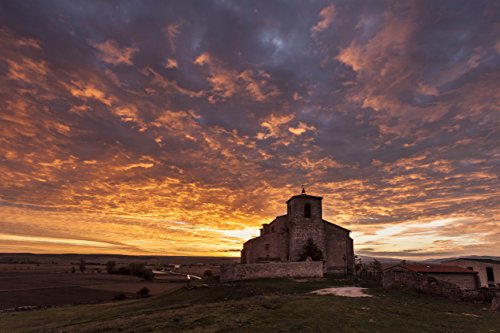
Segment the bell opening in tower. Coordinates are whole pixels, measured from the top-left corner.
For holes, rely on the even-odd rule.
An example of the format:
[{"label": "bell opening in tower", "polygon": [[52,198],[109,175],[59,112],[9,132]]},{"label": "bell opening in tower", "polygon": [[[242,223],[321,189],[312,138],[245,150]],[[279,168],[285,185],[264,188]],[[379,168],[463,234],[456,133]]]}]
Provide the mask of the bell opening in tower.
[{"label": "bell opening in tower", "polygon": [[304,217],[307,218],[311,218],[311,206],[308,202],[308,204],[305,204],[304,209]]}]

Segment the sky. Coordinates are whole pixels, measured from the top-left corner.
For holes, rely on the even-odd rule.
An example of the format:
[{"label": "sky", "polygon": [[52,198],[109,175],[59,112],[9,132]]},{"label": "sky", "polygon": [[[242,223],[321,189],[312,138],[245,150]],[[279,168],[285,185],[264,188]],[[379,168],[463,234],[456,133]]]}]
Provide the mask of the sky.
[{"label": "sky", "polygon": [[500,3],[495,1],[223,1],[24,1],[0,0],[0,252],[161,254],[165,255],[238,256],[243,242],[259,234],[259,226],[286,212],[285,201],[305,185],[307,193],[323,197],[323,218],[351,230],[357,255],[418,259],[470,255],[500,255]]}]

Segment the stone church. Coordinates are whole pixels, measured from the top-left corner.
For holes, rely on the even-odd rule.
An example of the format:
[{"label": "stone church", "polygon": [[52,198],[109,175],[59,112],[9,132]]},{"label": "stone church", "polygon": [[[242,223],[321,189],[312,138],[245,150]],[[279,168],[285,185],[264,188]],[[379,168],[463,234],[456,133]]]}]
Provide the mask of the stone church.
[{"label": "stone church", "polygon": [[260,236],[245,242],[241,254],[241,264],[248,264],[274,262],[294,262],[303,260],[307,245],[313,243],[316,250],[320,249],[324,263],[324,270],[329,273],[343,273],[352,274],[354,270],[354,259],[353,242],[349,230],[322,219],[322,197],[308,195],[303,188],[302,194],[291,197],[287,202],[287,214],[275,218],[271,223],[263,224]]}]

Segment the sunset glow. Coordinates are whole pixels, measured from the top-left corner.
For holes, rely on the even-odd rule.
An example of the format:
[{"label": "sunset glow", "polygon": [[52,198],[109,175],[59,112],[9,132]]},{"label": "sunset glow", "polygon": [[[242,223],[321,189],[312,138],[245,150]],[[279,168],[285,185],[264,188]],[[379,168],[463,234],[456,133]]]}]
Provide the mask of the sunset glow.
[{"label": "sunset glow", "polygon": [[238,256],[244,241],[258,235],[260,226],[287,212],[285,202],[305,185],[308,193],[323,196],[323,218],[352,230],[356,254],[383,257],[418,258],[500,254],[500,7],[498,2],[412,1],[405,2],[379,1],[316,2],[296,1],[163,1],[137,2],[49,1],[1,1],[0,6],[0,252],[153,254],[162,255]]}]

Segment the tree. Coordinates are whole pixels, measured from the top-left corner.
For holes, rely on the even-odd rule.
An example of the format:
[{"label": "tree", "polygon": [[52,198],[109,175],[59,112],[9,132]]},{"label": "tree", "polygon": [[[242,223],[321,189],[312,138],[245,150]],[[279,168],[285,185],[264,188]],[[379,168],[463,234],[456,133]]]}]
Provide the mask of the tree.
[{"label": "tree", "polygon": [[323,260],[323,255],[321,251],[316,245],[311,238],[309,238],[306,243],[303,247],[301,254],[299,256],[299,261],[304,261],[309,257],[314,261],[318,261]]},{"label": "tree", "polygon": [[358,273],[360,272],[363,267],[363,265],[361,257],[360,257],[356,255],[355,256],[355,272]]},{"label": "tree", "polygon": [[114,261],[108,261],[106,264],[106,269],[108,274],[110,274],[114,273],[115,268],[116,266],[116,262]]},{"label": "tree", "polygon": [[370,263],[370,267],[373,271],[377,272],[380,272],[382,270],[382,266],[381,262],[376,259],[372,259],[374,260]]},{"label": "tree", "polygon": [[145,264],[143,263],[130,263],[128,266],[131,275],[134,275],[138,277],[142,277],[145,270]]},{"label": "tree", "polygon": [[79,264],[79,269],[82,273],[83,272],[86,270],[86,263],[84,258],[81,258]]}]

